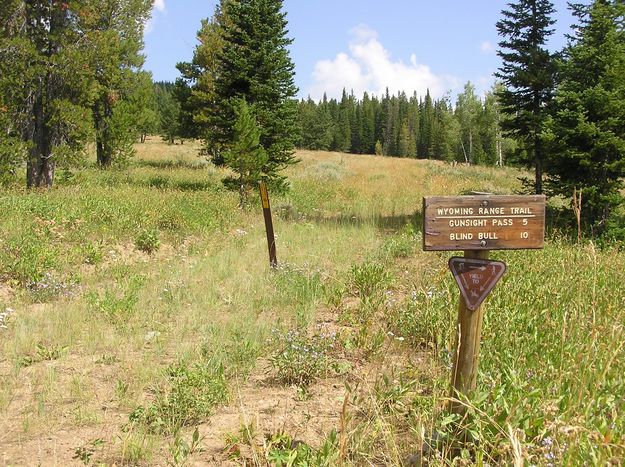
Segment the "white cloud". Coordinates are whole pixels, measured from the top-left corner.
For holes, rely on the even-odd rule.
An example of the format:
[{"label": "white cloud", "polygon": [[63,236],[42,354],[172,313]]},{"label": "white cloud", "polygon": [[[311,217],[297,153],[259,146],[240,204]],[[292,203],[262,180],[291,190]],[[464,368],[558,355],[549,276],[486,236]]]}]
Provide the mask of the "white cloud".
[{"label": "white cloud", "polygon": [[350,32],[352,37],[349,46],[349,53],[341,52],[333,59],[320,60],[315,65],[313,76],[314,83],[307,91],[314,99],[320,99],[325,91],[329,97],[340,97],[344,87],[348,91],[353,90],[356,96],[361,96],[365,91],[371,94],[380,95],[384,94],[387,86],[391,94],[403,91],[410,95],[415,91],[420,95],[425,95],[427,88],[434,97],[439,97],[449,90],[458,86],[458,81],[455,77],[435,74],[427,65],[418,63],[416,55],[412,54],[408,65],[401,60],[394,60],[379,40],[377,32],[365,25],[359,25]]},{"label": "white cloud", "polygon": [[166,13],[166,9],[165,0],[154,0],[151,17],[146,21],[144,28],[144,34],[149,34],[154,30],[155,16],[157,12],[162,14]]},{"label": "white cloud", "polygon": [[152,17],[145,22],[144,29],[144,35],[150,34],[153,31],[154,27],[154,22]]},{"label": "white cloud", "polygon": [[489,41],[483,41],[480,45],[480,50],[484,53],[488,54],[492,53],[496,51],[496,48],[494,44]]},{"label": "white cloud", "polygon": [[494,71],[493,69],[491,75],[483,75],[478,77],[475,83],[477,95],[484,97],[487,92],[491,91],[494,83],[495,82],[494,77]]},{"label": "white cloud", "polygon": [[161,12],[165,12],[166,8],[165,4],[165,0],[155,0],[154,3],[154,9]]}]

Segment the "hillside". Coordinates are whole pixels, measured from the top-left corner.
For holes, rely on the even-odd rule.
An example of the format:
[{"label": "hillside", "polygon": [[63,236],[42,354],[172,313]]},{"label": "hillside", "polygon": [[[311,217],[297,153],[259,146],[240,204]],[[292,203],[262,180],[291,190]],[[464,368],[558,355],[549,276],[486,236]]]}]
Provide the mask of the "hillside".
[{"label": "hillside", "polygon": [[[453,448],[452,419],[445,413],[458,293],[447,267],[448,254],[421,251],[421,202],[424,195],[454,195],[474,191],[510,194],[521,189],[517,169],[453,166],[441,162],[299,150],[301,162],[287,171],[293,189],[284,197],[271,194],[279,269],[270,270],[260,203],[245,211],[237,208],[238,197],[220,183],[224,172],[197,158],[197,144],[169,145],[152,138],[137,148],[138,156],[127,169],[107,170],[92,168],[60,175],[51,191],[26,191],[16,186],[0,191],[0,336],[0,452],[6,465],[134,464],[143,465],[264,465],[289,459],[314,465],[396,465],[430,443],[430,465],[445,465],[445,453]],[[625,254],[617,248],[572,243],[551,231],[544,251],[492,252],[508,264],[508,271],[487,302],[478,397],[469,402],[472,462],[508,465],[523,459],[534,465],[618,464],[625,455],[625,351],[622,341],[625,304]]]}]

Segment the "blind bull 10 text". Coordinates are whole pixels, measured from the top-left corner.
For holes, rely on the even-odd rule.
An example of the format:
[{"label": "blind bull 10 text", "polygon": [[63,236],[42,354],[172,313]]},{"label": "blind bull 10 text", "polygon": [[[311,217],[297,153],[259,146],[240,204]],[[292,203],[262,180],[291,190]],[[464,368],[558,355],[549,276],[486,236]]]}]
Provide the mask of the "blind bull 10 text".
[{"label": "blind bull 10 text", "polygon": [[433,197],[424,198],[424,228],[423,237],[425,250],[516,249],[531,249],[542,248],[544,244],[545,199],[543,195],[531,196],[516,196],[475,195],[477,196]]}]

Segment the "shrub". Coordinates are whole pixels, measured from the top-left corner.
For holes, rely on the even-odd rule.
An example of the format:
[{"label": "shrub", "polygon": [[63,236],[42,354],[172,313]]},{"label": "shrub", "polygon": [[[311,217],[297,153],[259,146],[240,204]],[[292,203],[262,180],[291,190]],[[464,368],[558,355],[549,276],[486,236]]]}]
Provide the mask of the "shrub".
[{"label": "shrub", "polygon": [[47,271],[54,268],[57,263],[57,253],[44,238],[35,234],[27,234],[18,239],[16,238],[7,242],[7,248],[4,254],[0,254],[0,256],[5,256],[4,260],[6,273],[10,278],[14,279],[24,286],[32,283],[36,283],[43,279]]},{"label": "shrub", "polygon": [[139,234],[135,240],[135,245],[139,250],[149,254],[156,252],[160,248],[161,244],[160,239],[160,232],[156,229],[148,229],[150,230],[145,230]]},{"label": "shrub", "polygon": [[272,365],[277,371],[279,379],[288,384],[294,384],[302,387],[306,387],[313,382],[327,370],[331,360],[327,353],[334,346],[335,336],[316,335],[309,337],[297,330],[289,330],[285,336],[274,330],[274,338],[279,346],[278,350],[270,359]]},{"label": "shrub", "polygon": [[404,228],[399,233],[388,238],[384,245],[383,249],[384,253],[392,258],[403,258],[408,257],[414,254],[415,249],[418,244],[418,237],[414,230],[413,224],[406,224]]},{"label": "shrub", "polygon": [[150,405],[138,407],[130,415],[130,422],[142,424],[149,431],[154,433],[173,434],[178,433],[179,429],[199,422],[212,413],[213,408],[218,404],[227,401],[228,395],[223,365],[210,361],[191,364],[180,362],[168,368],[166,374],[166,384],[161,388],[157,389],[156,398]]},{"label": "shrub", "polygon": [[391,282],[391,276],[382,263],[371,262],[360,265],[353,266],[351,271],[352,279],[352,284],[358,297],[362,300],[371,298],[383,291]]},{"label": "shrub", "polygon": [[145,277],[140,275],[132,275],[123,286],[121,292],[111,288],[107,289],[101,294],[94,292],[89,293],[87,296],[88,303],[99,312],[106,316],[109,321],[116,323],[124,323],[134,314],[139,298],[139,294],[145,282]]}]

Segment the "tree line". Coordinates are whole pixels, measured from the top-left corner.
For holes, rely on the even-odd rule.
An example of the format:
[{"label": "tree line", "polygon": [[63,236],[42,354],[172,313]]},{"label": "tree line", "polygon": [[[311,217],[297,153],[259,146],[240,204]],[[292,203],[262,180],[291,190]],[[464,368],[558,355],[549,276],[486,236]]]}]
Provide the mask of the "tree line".
[{"label": "tree line", "polygon": [[435,159],[476,164],[501,165],[509,159],[514,159],[515,142],[503,136],[501,130],[501,121],[504,117],[495,94],[496,88],[488,92],[483,101],[476,93],[475,86],[469,81],[458,96],[454,107],[447,96],[433,100],[428,91],[422,98],[415,93],[409,97],[403,91],[394,96],[387,93],[380,98],[365,93],[361,99],[357,99],[353,93],[348,94],[344,91],[340,100],[325,97],[317,103],[310,98],[298,102],[298,115],[301,131],[298,146],[307,149],[328,150],[362,154],[373,154],[400,157]]},{"label": "tree line", "polygon": [[[248,181],[274,173],[294,161],[289,155],[294,144],[303,148],[445,160],[487,165],[510,163],[523,165],[534,170],[533,181],[525,180],[528,191],[569,198],[574,193],[582,193],[581,215],[588,230],[594,234],[619,231],[625,170],[625,4],[620,0],[594,0],[587,4],[570,4],[576,23],[564,49],[553,53],[545,45],[554,31],[554,5],[548,0],[518,0],[510,2],[496,25],[500,38],[498,53],[503,62],[496,75],[498,84],[481,99],[468,82],[453,104],[448,96],[433,100],[428,91],[424,96],[406,94],[357,97],[345,91],[340,99],[303,100],[294,103],[293,68],[288,55],[281,2],[270,0],[222,0],[212,18],[204,20],[198,34],[199,43],[191,62],[178,64],[181,77],[176,84],[180,107],[180,133],[202,138],[207,152],[216,163],[226,163],[239,172],[247,170]],[[280,163],[259,163],[255,169],[249,166],[251,159],[243,166],[225,158],[236,134],[233,130],[239,112],[244,113],[248,136],[260,130],[260,147],[267,149],[269,132],[280,128],[284,145]],[[275,67],[260,58],[258,49],[276,54]],[[240,99],[251,105],[249,114],[241,105]],[[271,17],[268,28],[258,26]],[[250,17],[239,15],[244,9]]]}]

